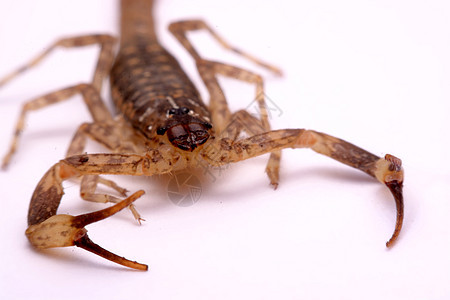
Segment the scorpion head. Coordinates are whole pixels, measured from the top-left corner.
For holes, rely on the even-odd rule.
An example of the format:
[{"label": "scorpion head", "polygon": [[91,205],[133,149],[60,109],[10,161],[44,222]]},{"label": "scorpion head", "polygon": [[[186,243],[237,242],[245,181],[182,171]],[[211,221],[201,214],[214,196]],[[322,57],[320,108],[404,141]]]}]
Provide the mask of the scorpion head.
[{"label": "scorpion head", "polygon": [[192,112],[189,108],[185,107],[179,108],[172,108],[167,111],[167,120],[164,126],[159,127],[157,130],[157,135],[162,135],[167,134],[167,137],[172,145],[180,149],[187,151],[192,151],[207,141],[210,136],[210,130],[213,126],[211,124],[203,120],[197,115]]}]

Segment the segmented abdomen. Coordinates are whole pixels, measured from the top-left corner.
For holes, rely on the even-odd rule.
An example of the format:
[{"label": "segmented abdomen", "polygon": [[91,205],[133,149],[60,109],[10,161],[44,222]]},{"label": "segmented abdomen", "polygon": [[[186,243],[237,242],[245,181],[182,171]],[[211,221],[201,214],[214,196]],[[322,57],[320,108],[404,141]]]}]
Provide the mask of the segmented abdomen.
[{"label": "segmented abdomen", "polygon": [[111,83],[113,100],[116,107],[133,126],[149,137],[154,136],[157,127],[162,125],[166,117],[167,111],[172,108],[186,107],[209,120],[209,113],[201,99],[196,88],[181,68],[175,58],[156,42],[151,43],[143,42],[131,46],[122,45],[111,72]]}]

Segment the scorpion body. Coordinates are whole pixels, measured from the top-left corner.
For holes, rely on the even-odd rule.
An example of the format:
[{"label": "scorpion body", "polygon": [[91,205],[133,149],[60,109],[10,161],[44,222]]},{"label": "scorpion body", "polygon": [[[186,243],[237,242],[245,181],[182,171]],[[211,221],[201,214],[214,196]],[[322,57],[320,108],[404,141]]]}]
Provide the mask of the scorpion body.
[{"label": "scorpion body", "polygon": [[[82,124],[75,134],[67,152],[67,157],[51,167],[39,182],[31,198],[26,235],[33,246],[39,249],[55,247],[78,246],[127,267],[143,270],[147,270],[147,266],[116,255],[93,243],[87,235],[86,225],[106,218],[126,207],[130,207],[137,220],[141,219],[131,203],[142,195],[144,191],[139,191],[126,198],[126,190],[109,180],[102,178],[102,174],[145,176],[164,174],[206,165],[217,166],[241,161],[267,153],[271,153],[266,170],[271,183],[276,189],[279,179],[279,167],[281,150],[287,148],[309,148],[368,174],[387,186],[393,195],[397,208],[397,219],[394,232],[386,245],[391,246],[400,233],[403,217],[403,198],[402,194],[403,172],[400,159],[388,154],[381,158],[343,140],[313,130],[299,129],[271,130],[264,101],[262,80],[260,76],[240,68],[201,58],[186,36],[186,32],[194,30],[206,30],[224,47],[277,74],[279,70],[229,45],[202,21],[182,21],[170,25],[169,29],[193,57],[210,96],[208,105],[204,104],[197,90],[174,57],[159,44],[156,35],[152,16],[153,0],[121,0],[121,34],[118,55],[114,55],[115,38],[107,35],[94,35],[62,39],[27,65],[0,81],[0,86],[40,61],[55,47],[76,47],[93,44],[100,44],[101,52],[92,83],[73,86],[39,97],[25,104],[18,122],[11,147],[3,162],[3,166],[7,165],[16,148],[19,135],[22,130],[25,116],[28,112],[58,102],[64,101],[77,93],[81,94],[92,115],[93,122]],[[216,75],[232,77],[256,85],[256,98],[260,111],[259,119],[243,110],[231,114]],[[56,214],[63,194],[63,180],[80,177],[82,199],[99,202],[112,202],[117,204],[103,210],[78,216]],[[119,116],[112,116],[99,95],[103,80],[108,75],[110,79],[111,94]],[[85,154],[84,149],[87,138],[94,139],[109,149],[111,153]],[[103,184],[113,188],[127,199],[122,199],[96,192],[97,184]]]},{"label": "scorpion body", "polygon": [[169,140],[182,150],[194,150],[197,144],[203,144],[209,136],[207,132],[211,127],[210,120],[210,115],[195,86],[181,68],[177,60],[160,45],[155,35],[154,24],[151,14],[142,16],[142,12],[150,12],[152,2],[143,2],[123,1],[122,6],[122,32],[120,49],[112,69],[110,78],[112,90],[112,98],[117,109],[122,113],[132,126],[149,139],[155,139],[158,134],[162,134],[168,131]]}]

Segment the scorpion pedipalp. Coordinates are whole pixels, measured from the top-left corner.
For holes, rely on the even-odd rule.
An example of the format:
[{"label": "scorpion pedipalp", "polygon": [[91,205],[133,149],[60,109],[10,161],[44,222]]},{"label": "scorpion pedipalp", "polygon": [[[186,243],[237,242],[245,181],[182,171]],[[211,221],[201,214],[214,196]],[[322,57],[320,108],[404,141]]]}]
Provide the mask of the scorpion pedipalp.
[{"label": "scorpion pedipalp", "polygon": [[[386,246],[391,247],[398,237],[403,223],[403,172],[401,160],[389,154],[382,158],[342,139],[317,131],[299,128],[272,130],[269,121],[272,112],[283,113],[279,106],[265,96],[263,79],[260,75],[236,66],[202,58],[188,37],[190,31],[205,30],[224,48],[280,76],[280,70],[228,44],[211,27],[201,20],[180,21],[172,24],[169,29],[193,58],[198,71],[210,97],[208,105],[203,102],[201,94],[177,61],[158,41],[153,14],[154,0],[121,0],[120,46],[115,56],[114,44],[117,39],[109,35],[93,34],[61,39],[28,64],[0,80],[0,86],[35,65],[57,46],[69,48],[99,44],[101,49],[92,82],[74,85],[40,96],[25,103],[17,123],[10,149],[2,163],[6,167],[15,151],[28,113],[68,100],[77,94],[81,95],[92,117],[92,121],[79,126],[70,144],[66,157],[50,168],[37,185],[30,202],[26,235],[34,247],[41,249],[56,247],[78,246],[112,261],[131,268],[147,271],[147,266],[118,256],[93,243],[87,235],[86,225],[104,219],[129,206],[138,222],[142,220],[131,204],[144,193],[139,191],[124,200],[96,191],[99,183],[109,187],[125,197],[125,190],[113,182],[99,176],[108,175],[157,176],[181,171],[210,173],[210,169],[264,155],[270,154],[266,169],[271,185],[276,188],[279,182],[281,151],[288,148],[307,148],[365,173],[387,186],[395,199],[397,214],[395,229]],[[81,178],[80,195],[84,200],[117,204],[109,208],[92,213],[76,216],[56,214],[64,193],[63,182],[71,178]],[[217,76],[222,76],[255,85],[254,101],[245,108],[233,113]],[[102,84],[108,75],[113,103],[118,114],[113,116],[103,101],[100,93]],[[106,147],[106,153],[87,154],[85,150],[89,138]]]},{"label": "scorpion pedipalp", "polygon": [[140,270],[147,270],[148,266],[144,264],[138,263],[119,256],[103,248],[91,241],[87,234],[87,230],[83,227],[92,223],[105,219],[118,212],[129,205],[144,194],[144,191],[140,190],[129,197],[110,207],[98,211],[77,216],[65,215],[55,215],[40,223],[32,225],[26,230],[26,234],[32,245],[39,249],[73,246],[77,246],[118,264],[128,267]]}]

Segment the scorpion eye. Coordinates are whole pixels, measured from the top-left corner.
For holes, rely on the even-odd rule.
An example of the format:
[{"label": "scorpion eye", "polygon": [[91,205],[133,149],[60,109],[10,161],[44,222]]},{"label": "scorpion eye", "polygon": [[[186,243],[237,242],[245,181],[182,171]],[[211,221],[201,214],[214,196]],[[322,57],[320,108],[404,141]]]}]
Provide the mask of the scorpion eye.
[{"label": "scorpion eye", "polygon": [[157,128],[157,134],[160,135],[164,135],[167,130],[167,128],[165,127],[161,127]]},{"label": "scorpion eye", "polygon": [[190,109],[186,107],[181,107],[180,110],[181,114],[188,114],[190,111]]},{"label": "scorpion eye", "polygon": [[177,110],[174,108],[172,108],[168,110],[167,113],[167,114],[172,115],[176,114]]}]

